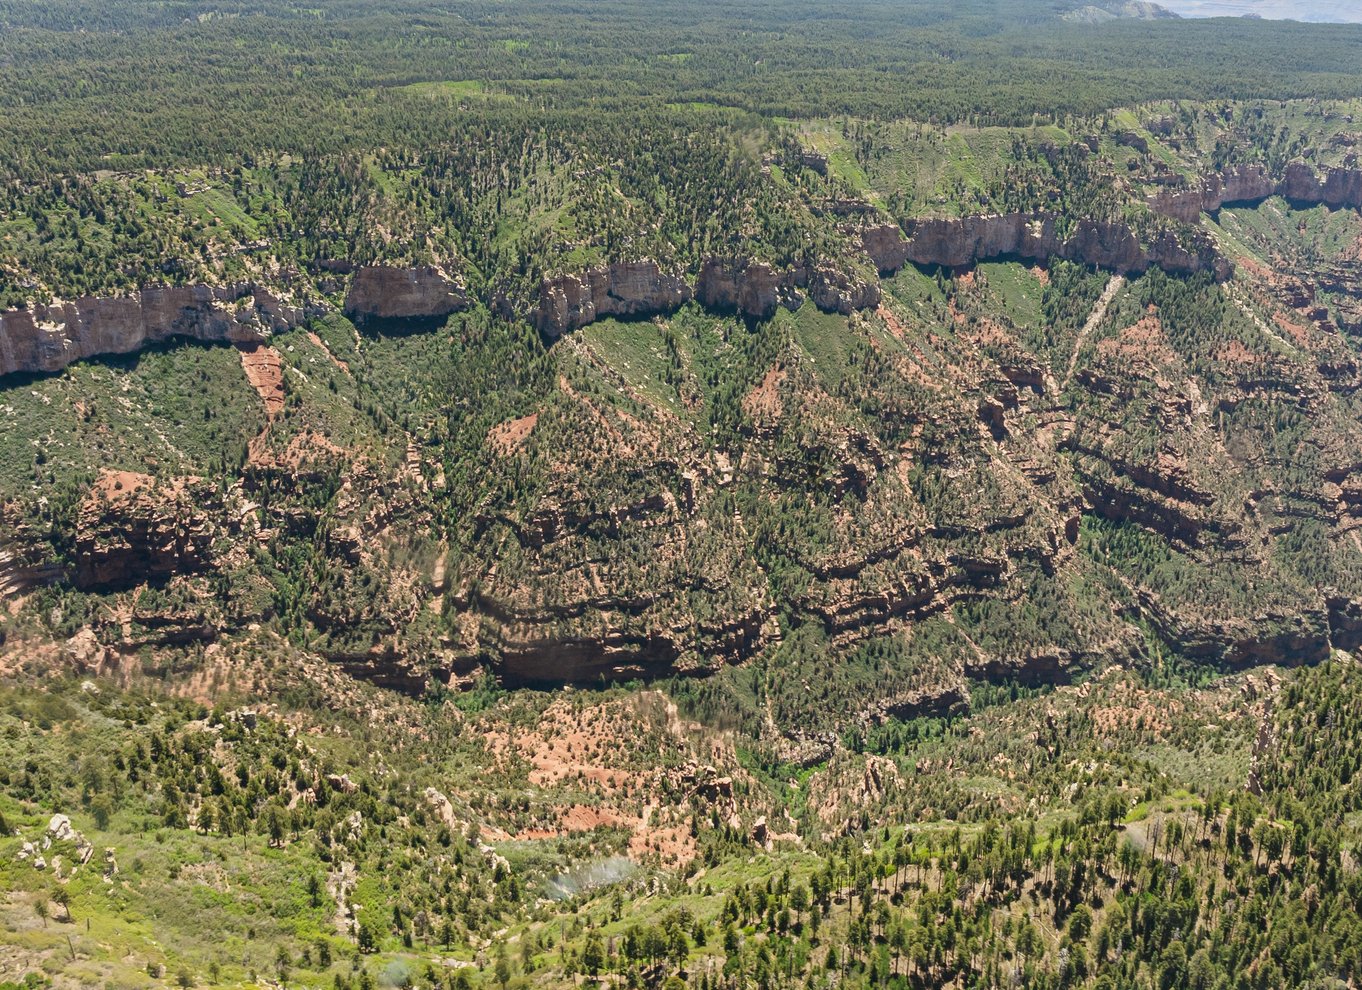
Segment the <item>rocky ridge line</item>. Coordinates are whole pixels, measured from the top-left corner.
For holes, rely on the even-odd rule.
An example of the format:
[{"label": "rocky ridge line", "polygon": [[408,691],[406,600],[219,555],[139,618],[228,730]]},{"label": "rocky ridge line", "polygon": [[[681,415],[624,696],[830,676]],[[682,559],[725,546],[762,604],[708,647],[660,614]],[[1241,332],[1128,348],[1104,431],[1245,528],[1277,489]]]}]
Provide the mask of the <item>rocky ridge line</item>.
[{"label": "rocky ridge line", "polygon": [[[669,312],[693,298],[707,307],[758,319],[770,318],[780,305],[794,310],[808,297],[823,311],[844,313],[874,308],[880,301],[879,285],[827,262],[779,268],[760,260],[710,258],[703,260],[692,292],[680,274],[663,273],[655,261],[645,260],[602,266],[584,272],[544,278],[535,324],[546,337],[556,338],[604,316],[648,316]],[[1079,220],[1067,237],[1060,237],[1057,217],[1045,212],[916,219],[905,230],[890,222],[854,230],[866,255],[881,273],[893,273],[907,263],[960,267],[1007,256],[1045,262],[1056,257],[1124,274],[1139,274],[1156,265],[1169,273],[1187,275],[1210,271],[1219,281],[1229,278],[1233,268],[1206,237],[1187,245],[1171,232],[1159,232],[1146,245],[1124,221]],[[1247,166],[1206,177],[1199,189],[1169,189],[1149,197],[1148,206],[1157,214],[1191,224],[1226,205],[1250,205],[1276,195],[1304,204],[1362,208],[1362,170],[1327,168],[1322,175],[1306,163],[1288,165],[1282,180],[1275,180],[1260,166]]]},{"label": "rocky ridge line", "polygon": [[[89,297],[0,313],[0,374],[54,372],[86,357],[130,353],[176,336],[207,342],[256,343],[328,310],[315,303],[292,305],[252,282],[227,285],[147,288],[127,297]],[[709,257],[701,263],[693,288],[682,273],[666,272],[652,259],[625,261],[543,278],[532,320],[550,341],[606,316],[645,317],[670,312],[694,298],[708,308],[766,320],[781,306],[795,310],[807,298],[822,310],[845,314],[878,306],[881,293],[874,279],[828,260],[782,268],[754,259]],[[1138,274],[1155,265],[1177,275],[1211,271],[1219,279],[1229,278],[1231,265],[1206,238],[1189,245],[1170,232],[1159,232],[1146,245],[1124,222],[1081,220],[1062,238],[1055,215],[1016,213],[913,220],[905,231],[896,224],[871,225],[854,231],[869,262],[882,273],[894,272],[907,263],[960,267],[995,258],[1014,256],[1042,262],[1057,257],[1125,274]],[[1260,166],[1247,166],[1206,177],[1199,188],[1166,189],[1146,200],[1153,212],[1188,224],[1229,204],[1248,205],[1278,194],[1294,202],[1345,207],[1362,207],[1362,170],[1329,168],[1322,175],[1306,163],[1295,162],[1277,182]],[[463,286],[438,266],[355,268],[342,310],[357,323],[438,320],[465,309],[470,301]]]},{"label": "rocky ridge line", "polygon": [[1148,197],[1146,202],[1154,212],[1189,223],[1195,222],[1201,213],[1214,213],[1226,206],[1251,206],[1277,195],[1289,201],[1307,205],[1323,204],[1333,207],[1362,207],[1362,169],[1325,168],[1322,175],[1306,163],[1294,162],[1286,167],[1282,179],[1276,180],[1260,165],[1243,166],[1205,177],[1197,188],[1166,188]]},{"label": "rocky ridge line", "polygon": [[[293,329],[309,318],[327,313],[330,308],[317,302],[293,303],[254,283],[244,282],[221,286],[202,285],[146,288],[125,297],[89,297],[36,305],[29,309],[0,312],[0,377],[14,373],[46,373],[58,371],[77,361],[98,356],[130,354],[172,338],[186,338],[208,343],[262,344],[271,333]],[[467,298],[461,286],[435,265],[404,268],[373,266],[355,270],[344,304],[344,313],[360,324],[388,320],[416,321],[442,319],[467,307]]]}]

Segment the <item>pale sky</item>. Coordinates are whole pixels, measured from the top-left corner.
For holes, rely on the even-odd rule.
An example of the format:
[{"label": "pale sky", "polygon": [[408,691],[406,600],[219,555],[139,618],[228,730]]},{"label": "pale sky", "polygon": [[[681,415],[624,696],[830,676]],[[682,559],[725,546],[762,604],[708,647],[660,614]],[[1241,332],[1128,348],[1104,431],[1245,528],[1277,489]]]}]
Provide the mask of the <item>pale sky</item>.
[{"label": "pale sky", "polygon": [[1266,18],[1317,21],[1362,23],[1362,0],[1156,0],[1163,6],[1184,16],[1241,16],[1247,14],[1256,14]]}]

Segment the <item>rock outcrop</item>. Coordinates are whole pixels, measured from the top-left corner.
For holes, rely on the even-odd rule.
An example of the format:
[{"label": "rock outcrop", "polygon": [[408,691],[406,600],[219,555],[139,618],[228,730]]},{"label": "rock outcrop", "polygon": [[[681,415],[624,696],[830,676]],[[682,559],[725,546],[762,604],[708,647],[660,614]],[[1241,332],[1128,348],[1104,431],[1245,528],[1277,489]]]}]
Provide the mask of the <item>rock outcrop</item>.
[{"label": "rock outcrop", "polygon": [[216,485],[193,478],[159,481],[148,476],[126,472],[104,472],[83,501],[77,517],[72,555],[71,580],[81,590],[120,588],[206,569],[213,560],[213,544],[218,532],[210,508],[221,501]]},{"label": "rock outcrop", "polygon": [[907,262],[961,268],[984,260],[1011,257],[1042,261],[1058,257],[1120,273],[1140,273],[1155,265],[1174,273],[1188,274],[1211,270],[1218,279],[1228,277],[1231,268],[1206,238],[1181,239],[1170,232],[1160,232],[1143,244],[1132,228],[1124,222],[1081,220],[1066,239],[1058,236],[1056,217],[1015,213],[954,218],[927,218],[909,223],[906,239],[895,225],[876,225],[860,231],[862,247],[880,272],[893,272]]},{"label": "rock outcrop", "polygon": [[[257,343],[324,311],[324,307],[291,305],[253,282],[223,286],[152,287],[124,297],[89,297],[0,313],[0,374],[53,372],[88,357],[131,353],[176,336],[207,342]],[[758,319],[770,318],[779,306],[796,309],[808,295],[821,310],[846,314],[876,307],[881,293],[874,281],[825,262],[781,269],[759,260],[709,258],[702,262],[693,288],[681,274],[664,272],[653,260],[619,262],[543,279],[533,321],[550,340],[606,316],[649,316],[672,311],[694,297],[707,307]],[[957,268],[993,258],[1014,257],[1043,261],[1055,256],[1123,273],[1140,273],[1152,266],[1182,274],[1210,271],[1223,280],[1231,269],[1207,239],[1160,232],[1145,242],[1121,221],[1079,220],[1066,238],[1059,235],[1057,219],[1049,214],[1012,214],[915,219],[903,233],[895,224],[870,225],[859,230],[860,245],[879,272],[894,272],[908,262]],[[1163,188],[1146,200],[1153,212],[1190,224],[1228,204],[1252,204],[1277,194],[1298,203],[1362,207],[1362,169],[1316,168],[1295,161],[1278,181],[1259,165],[1242,166],[1205,177],[1198,185]],[[359,324],[382,321],[437,322],[469,306],[464,286],[438,266],[368,266],[353,270],[343,312]],[[349,268],[344,262],[331,262],[331,269]]]},{"label": "rock outcrop", "polygon": [[[844,267],[827,259],[783,268],[752,259],[711,257],[702,261],[693,290],[680,275],[666,274],[651,260],[615,264],[543,279],[534,323],[547,338],[554,339],[605,316],[649,316],[671,311],[692,298],[714,311],[734,312],[751,319],[770,319],[781,305],[794,311],[808,298],[822,311],[848,314],[877,307],[882,294],[873,272],[858,273],[859,264]],[[1159,231],[1144,244],[1129,225],[1118,221],[1080,220],[1066,239],[1059,235],[1057,218],[1048,214],[1012,214],[924,219],[911,222],[906,234],[894,223],[852,228],[866,257],[880,273],[895,272],[907,262],[958,268],[994,258],[1015,257],[1043,261],[1058,257],[1122,273],[1140,273],[1156,265],[1172,273],[1187,274],[1210,271],[1223,281],[1232,269],[1205,235],[1180,236],[1170,231]]]},{"label": "rock outcrop", "polygon": [[296,326],[306,315],[303,309],[282,303],[276,296],[248,282],[223,287],[195,286],[148,288],[127,297],[89,297],[0,313],[0,376],[18,372],[55,372],[78,360],[94,356],[128,354],[160,341],[181,337],[207,342],[259,342],[272,332]]},{"label": "rock outcrop", "polygon": [[22,519],[12,507],[0,506],[0,549],[0,601],[20,596],[37,587],[52,583],[62,576],[62,568],[50,558],[50,548],[35,527]]},{"label": "rock outcrop", "polygon": [[[271,333],[288,330],[328,310],[323,304],[294,305],[254,283],[243,282],[225,286],[198,285],[145,288],[128,296],[83,298],[36,305],[28,309],[0,312],[0,374],[57,372],[76,361],[97,356],[131,354],[153,344],[180,337],[202,342],[253,345],[264,342]],[[435,266],[404,268],[375,266],[356,269],[345,301],[344,312],[358,323],[389,320],[421,321],[438,320],[467,307],[468,300],[460,285]]]},{"label": "rock outcrop", "polygon": [[796,310],[804,301],[797,272],[790,270],[780,270],[766,262],[711,258],[702,264],[696,284],[695,297],[702,304],[714,310],[732,312],[754,319],[769,319],[780,306]]},{"label": "rock outcrop", "polygon": [[1332,207],[1362,207],[1362,169],[1325,168],[1320,175],[1308,164],[1297,162],[1288,166],[1279,189],[1280,195],[1289,200],[1311,204],[1323,203]]},{"label": "rock outcrop", "polygon": [[692,289],[682,276],[663,272],[655,261],[645,259],[595,267],[579,273],[547,277],[542,281],[535,321],[540,332],[551,339],[576,330],[606,316],[634,317],[655,315],[676,309],[692,298]]},{"label": "rock outcrop", "polygon": [[354,273],[344,303],[345,315],[358,323],[386,320],[428,321],[441,319],[467,308],[468,301],[462,286],[437,266],[423,266],[407,268],[382,266],[359,267]]},{"label": "rock outcrop", "polygon": [[1253,205],[1276,195],[1303,205],[1325,204],[1334,207],[1362,207],[1362,169],[1325,168],[1322,174],[1305,162],[1295,162],[1287,166],[1280,181],[1273,177],[1261,165],[1247,165],[1208,176],[1195,186],[1163,189],[1148,198],[1147,203],[1154,212],[1193,224],[1202,213],[1214,213],[1227,205]]},{"label": "rock outcrop", "polygon": [[[1051,217],[1014,214],[922,219],[908,224],[906,242],[891,253],[871,258],[882,271],[894,270],[890,264],[895,254],[902,253],[904,259],[918,264],[957,267],[969,265],[981,260],[1007,256],[1041,259],[1060,253],[1061,246]],[[881,232],[878,244],[884,245],[888,241]]]},{"label": "rock outcrop", "polygon": [[853,312],[875,308],[879,304],[881,297],[880,287],[876,281],[860,277],[828,265],[819,265],[814,270],[809,280],[809,295],[817,307],[826,312],[836,312],[846,316]]},{"label": "rock outcrop", "polygon": [[[908,262],[957,268],[993,258],[1016,257],[1041,261],[1057,257],[1122,273],[1140,273],[1155,265],[1171,273],[1188,274],[1211,270],[1219,280],[1228,277],[1231,267],[1206,237],[1183,238],[1164,230],[1143,243],[1128,223],[1080,219],[1066,239],[1058,236],[1056,218],[1045,214],[1012,214],[916,219],[903,232],[894,223],[868,226],[859,231],[861,246],[880,272],[894,272]],[[1206,177],[1197,187],[1166,188],[1148,198],[1148,206],[1156,213],[1191,225],[1204,213],[1213,213],[1228,204],[1252,204],[1277,194],[1296,202],[1344,207],[1362,206],[1362,170],[1328,168],[1319,174],[1307,163],[1290,164],[1281,180],[1273,179],[1261,165],[1244,166]]]},{"label": "rock outcrop", "polygon": [[554,630],[562,625],[562,616],[551,613],[515,615],[487,598],[478,604],[500,622],[495,638],[488,643],[498,654],[497,674],[503,683],[512,686],[541,686],[567,683],[585,685],[634,679],[708,674],[721,665],[741,662],[759,653],[768,640],[770,615],[761,607],[711,623],[702,623],[685,630],[631,630],[635,617],[628,606],[598,612],[601,623],[589,636],[564,636]]},{"label": "rock outcrop", "polygon": [[798,265],[783,270],[763,261],[710,258],[702,264],[693,290],[681,275],[665,273],[651,260],[615,264],[543,279],[535,321],[540,331],[551,340],[607,316],[649,316],[672,311],[693,298],[712,310],[737,313],[752,319],[769,319],[781,305],[796,310],[808,296],[823,311],[847,314],[877,306],[881,292],[876,282],[823,261],[811,269]]},{"label": "rock outcrop", "polygon": [[1280,184],[1261,166],[1249,165],[1206,176],[1197,187],[1163,189],[1149,198],[1148,205],[1157,213],[1189,223],[1195,223],[1203,212],[1214,213],[1226,204],[1259,202],[1275,194]]}]

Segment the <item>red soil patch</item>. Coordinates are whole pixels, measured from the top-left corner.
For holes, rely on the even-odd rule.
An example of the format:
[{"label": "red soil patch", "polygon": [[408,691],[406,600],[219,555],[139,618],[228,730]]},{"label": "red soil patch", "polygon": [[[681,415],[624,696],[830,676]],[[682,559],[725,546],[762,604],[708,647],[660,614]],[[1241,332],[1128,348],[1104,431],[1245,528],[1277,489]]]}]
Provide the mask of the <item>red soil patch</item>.
[{"label": "red soil patch", "polygon": [[977,322],[971,336],[977,346],[1016,344],[1016,338],[998,323],[986,318],[981,318]]},{"label": "red soil patch", "polygon": [[1259,362],[1259,357],[1251,352],[1239,340],[1233,340],[1219,353],[1219,359],[1223,362],[1229,364],[1253,364]]},{"label": "red soil patch", "polygon": [[1147,315],[1133,325],[1122,330],[1118,337],[1104,340],[1097,345],[1096,352],[1101,359],[1123,358],[1146,362],[1156,365],[1164,365],[1172,362],[1177,358],[1168,343],[1156,310],[1152,306]]},{"label": "red soil patch", "polygon": [[556,810],[555,815],[558,827],[554,829],[526,829],[519,832],[515,838],[523,840],[535,840],[554,839],[566,834],[589,831],[602,827],[634,826],[635,821],[626,819],[615,812],[579,804]]},{"label": "red soil patch", "polygon": [[529,415],[501,423],[491,428],[487,435],[488,444],[502,456],[508,456],[520,450],[536,426],[540,414],[536,412]]},{"label": "red soil patch", "polygon": [[269,432],[268,428],[250,442],[248,449],[248,458],[251,465],[258,467],[286,468],[295,471],[307,464],[345,456],[348,452],[332,443],[328,438],[317,432],[305,431],[292,437],[286,449],[279,456],[268,450],[267,443]]},{"label": "red soil patch", "polygon": [[103,470],[93,486],[92,492],[99,494],[110,500],[130,495],[143,488],[149,487],[155,483],[155,479],[148,475],[125,471]]},{"label": "red soil patch", "polygon": [[1130,685],[1122,685],[1113,698],[1113,704],[1094,706],[1091,715],[1095,735],[1099,738],[1119,738],[1133,731],[1152,732],[1156,738],[1163,739],[1171,728],[1174,719],[1185,707],[1181,702],[1164,694],[1152,692]]},{"label": "red soil patch", "polygon": [[1308,328],[1290,319],[1285,313],[1277,312],[1274,316],[1274,321],[1278,327],[1290,335],[1297,344],[1308,348],[1312,339]]},{"label": "red soil patch", "polygon": [[350,371],[347,363],[337,358],[315,332],[307,331],[307,335],[310,341],[323,352],[334,365],[348,375]]},{"label": "red soil patch", "polygon": [[968,315],[958,309],[954,296],[948,302],[948,311],[954,324],[958,325],[962,325],[968,322]]},{"label": "red soil patch", "polygon": [[906,335],[906,330],[901,323],[888,307],[882,303],[877,307],[876,314],[885,324],[891,335],[900,340],[904,339]]},{"label": "red soil patch", "polygon": [[604,827],[628,830],[629,855],[639,861],[656,853],[667,864],[684,864],[696,856],[696,843],[690,834],[688,814],[676,808],[664,807],[652,797],[669,786],[676,786],[677,765],[688,755],[692,762],[706,757],[721,767],[731,762],[731,754],[721,746],[710,752],[696,752],[670,702],[650,694],[582,709],[568,699],[555,702],[542,712],[533,729],[508,732],[502,727],[490,728],[484,735],[490,753],[509,769],[522,761],[529,765],[528,783],[547,792],[560,788],[592,794],[599,804],[563,803],[517,827],[484,825],[483,835],[495,839],[542,840]]},{"label": "red soil patch", "polygon": [[265,407],[268,418],[273,420],[284,408],[284,374],[282,361],[278,353],[268,345],[258,344],[244,344],[238,346],[244,371],[249,382],[259,395]]},{"label": "red soil patch", "polygon": [[742,403],[744,410],[751,419],[758,421],[778,421],[784,413],[784,407],[780,392],[780,386],[786,375],[785,369],[777,365],[769,369],[761,383],[750,391],[744,398]]},{"label": "red soil patch", "polygon": [[135,472],[109,470],[102,470],[90,490],[89,496],[112,501],[131,497],[143,490],[159,486],[161,490],[171,495],[176,495],[183,491],[186,485],[197,483],[201,479],[197,477],[183,477],[164,479],[158,479],[152,476]]}]

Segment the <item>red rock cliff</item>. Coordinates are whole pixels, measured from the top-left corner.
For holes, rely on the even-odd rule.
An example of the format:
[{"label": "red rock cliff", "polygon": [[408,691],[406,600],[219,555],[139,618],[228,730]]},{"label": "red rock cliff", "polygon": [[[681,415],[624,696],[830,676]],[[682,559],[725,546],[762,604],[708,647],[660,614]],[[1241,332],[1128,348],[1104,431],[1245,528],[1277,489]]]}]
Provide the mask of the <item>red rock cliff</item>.
[{"label": "red rock cliff", "polygon": [[344,302],[344,313],[357,322],[372,320],[419,320],[440,319],[467,308],[467,298],[461,286],[440,268],[432,266],[407,268],[372,266],[356,269]]},{"label": "red rock cliff", "polygon": [[177,336],[212,342],[245,342],[261,340],[271,331],[289,328],[302,320],[302,312],[249,283],[223,287],[196,286],[149,288],[127,297],[92,297],[0,313],[0,375],[16,372],[52,372],[90,356],[132,353],[148,345]]},{"label": "red rock cliff", "polygon": [[655,261],[645,259],[591,268],[583,272],[544,279],[541,285],[539,304],[535,319],[538,329],[551,339],[577,329],[605,316],[646,316],[673,310],[690,300],[693,291],[681,276],[663,272]]}]

